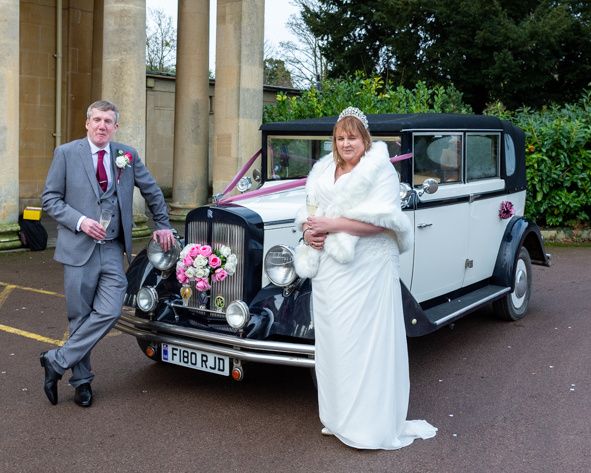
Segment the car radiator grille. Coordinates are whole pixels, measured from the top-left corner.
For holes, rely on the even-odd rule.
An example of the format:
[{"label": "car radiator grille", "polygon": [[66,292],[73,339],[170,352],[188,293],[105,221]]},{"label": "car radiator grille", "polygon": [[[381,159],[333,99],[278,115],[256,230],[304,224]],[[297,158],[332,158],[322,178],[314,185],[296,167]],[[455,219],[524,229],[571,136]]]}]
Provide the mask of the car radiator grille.
[{"label": "car radiator grille", "polygon": [[[210,244],[214,250],[218,248],[222,245],[228,246],[237,257],[237,263],[236,272],[231,276],[220,282],[213,282],[209,299],[206,304],[206,308],[215,310],[214,302],[218,296],[224,297],[225,307],[231,302],[235,300],[243,300],[243,284],[245,271],[244,264],[245,258],[244,243],[245,233],[244,228],[238,225],[228,224],[217,222],[210,223],[206,221],[193,221],[188,224],[186,240],[186,244],[194,243],[201,244]],[[199,299],[199,294],[194,290],[189,303],[191,307],[198,307],[203,304]],[[210,313],[208,317],[216,317],[219,313],[219,318],[225,319],[224,312],[219,312],[218,314]],[[210,224],[211,226],[211,240],[208,240]]]}]

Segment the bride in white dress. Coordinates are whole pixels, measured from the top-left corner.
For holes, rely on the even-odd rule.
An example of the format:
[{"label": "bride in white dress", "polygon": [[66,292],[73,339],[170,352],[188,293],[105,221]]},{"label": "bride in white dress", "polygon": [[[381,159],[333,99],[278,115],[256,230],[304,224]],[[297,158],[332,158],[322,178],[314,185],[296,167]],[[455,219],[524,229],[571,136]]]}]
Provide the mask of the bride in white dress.
[{"label": "bride in white dress", "polygon": [[316,345],[316,369],[320,418],[324,426],[322,433],[335,436],[349,446],[361,449],[397,449],[410,444],[417,438],[432,438],[438,430],[423,420],[406,420],[410,388],[406,337],[399,278],[399,253],[408,249],[412,242],[412,226],[400,208],[398,176],[390,162],[386,145],[382,142],[371,143],[366,116],[358,109],[349,107],[341,113],[333,131],[333,153],[319,160],[310,173],[306,187],[307,193],[316,197],[318,208],[314,216],[308,216],[303,208],[296,221],[302,228],[305,245],[296,251],[296,269],[301,277],[311,277]]}]

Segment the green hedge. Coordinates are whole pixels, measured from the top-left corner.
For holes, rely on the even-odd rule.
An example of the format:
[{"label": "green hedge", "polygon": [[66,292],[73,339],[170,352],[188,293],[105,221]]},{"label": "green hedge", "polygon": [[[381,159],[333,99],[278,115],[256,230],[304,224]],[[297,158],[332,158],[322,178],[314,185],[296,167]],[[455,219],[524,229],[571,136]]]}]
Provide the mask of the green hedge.
[{"label": "green hedge", "polygon": [[[526,132],[526,162],[528,185],[528,195],[525,212],[526,216],[542,226],[559,227],[574,227],[589,226],[591,219],[591,91],[585,91],[578,103],[562,106],[552,106],[539,110],[523,109],[508,111],[499,103],[489,106],[484,113],[510,120]],[[450,113],[471,113],[470,107],[462,102],[462,94],[452,86],[430,88],[420,81],[413,90],[385,84],[381,78],[366,78],[359,76],[349,80],[325,80],[319,89],[313,88],[303,91],[300,96],[290,97],[280,93],[275,104],[266,106],[264,112],[264,123],[336,115],[347,106],[353,105],[359,107],[366,113],[410,113],[427,112]]]},{"label": "green hedge", "polygon": [[462,102],[462,94],[452,86],[448,87],[439,86],[431,89],[425,83],[419,82],[412,91],[401,86],[395,87],[385,83],[380,77],[368,78],[358,76],[349,80],[326,80],[322,82],[319,88],[312,88],[302,91],[301,95],[289,97],[283,93],[277,94],[276,103],[265,106],[263,118],[264,123],[285,121],[326,116],[337,115],[345,108],[351,105],[358,107],[368,114],[385,113],[409,113],[428,112],[471,113],[470,107]]},{"label": "green hedge", "polygon": [[558,227],[566,226],[571,227],[588,226],[591,220],[591,91],[585,91],[578,103],[561,106],[552,106],[537,111],[525,108],[512,112],[503,109],[502,105],[496,104],[488,108],[486,112],[510,120],[526,132],[526,165],[528,188],[528,198],[526,204],[526,216],[543,226]]}]

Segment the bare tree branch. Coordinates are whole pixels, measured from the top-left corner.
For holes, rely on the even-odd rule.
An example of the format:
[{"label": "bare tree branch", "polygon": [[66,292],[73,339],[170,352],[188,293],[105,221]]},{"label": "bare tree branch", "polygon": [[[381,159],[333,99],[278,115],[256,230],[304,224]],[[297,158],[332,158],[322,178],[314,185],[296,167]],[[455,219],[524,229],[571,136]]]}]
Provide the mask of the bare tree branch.
[{"label": "bare tree branch", "polygon": [[[311,32],[300,14],[296,15],[291,15],[287,23],[288,28],[296,38],[296,42],[290,41],[280,43],[279,57],[284,60],[286,65],[291,72],[294,85],[303,88],[311,86],[322,80],[326,77],[327,67],[327,61],[321,53],[320,48],[321,42]],[[316,0],[294,0],[292,3],[301,9],[304,7],[314,7],[318,4]]]},{"label": "bare tree branch", "polygon": [[146,41],[146,68],[151,71],[162,72],[174,72],[176,64],[176,45],[177,31],[172,22],[172,18],[159,9],[148,9],[148,19]]}]

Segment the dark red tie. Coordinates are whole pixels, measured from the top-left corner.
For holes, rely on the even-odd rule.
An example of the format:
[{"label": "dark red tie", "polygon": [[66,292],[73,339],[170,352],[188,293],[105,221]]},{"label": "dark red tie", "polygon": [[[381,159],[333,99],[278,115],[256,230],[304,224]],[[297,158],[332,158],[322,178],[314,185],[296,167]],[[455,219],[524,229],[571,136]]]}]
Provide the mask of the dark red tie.
[{"label": "dark red tie", "polygon": [[102,190],[104,193],[107,189],[108,185],[108,180],[106,171],[103,160],[104,156],[106,152],[105,150],[99,150],[98,153],[97,169],[96,174],[97,179]]}]

